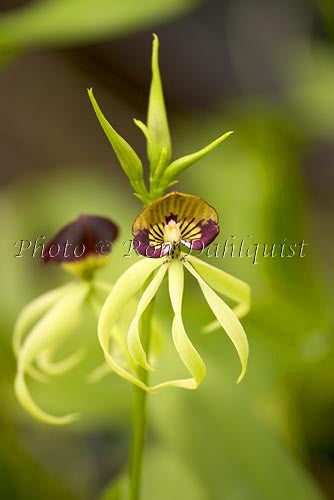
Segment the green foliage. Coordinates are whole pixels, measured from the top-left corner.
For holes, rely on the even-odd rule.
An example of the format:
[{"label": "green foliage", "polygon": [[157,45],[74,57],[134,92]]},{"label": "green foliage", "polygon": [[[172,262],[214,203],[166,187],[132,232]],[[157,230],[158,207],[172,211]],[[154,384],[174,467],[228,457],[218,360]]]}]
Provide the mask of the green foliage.
[{"label": "green foliage", "polygon": [[23,7],[1,16],[0,25],[0,54],[4,48],[12,47],[22,49],[38,46],[50,46],[55,47],[78,44],[88,44],[94,41],[108,38],[133,31],[161,20],[166,20],[179,14],[193,6],[193,0],[167,0],[160,2],[149,0],[142,2],[135,0],[95,0],[92,4],[91,0],[47,0],[43,1],[34,1]]}]

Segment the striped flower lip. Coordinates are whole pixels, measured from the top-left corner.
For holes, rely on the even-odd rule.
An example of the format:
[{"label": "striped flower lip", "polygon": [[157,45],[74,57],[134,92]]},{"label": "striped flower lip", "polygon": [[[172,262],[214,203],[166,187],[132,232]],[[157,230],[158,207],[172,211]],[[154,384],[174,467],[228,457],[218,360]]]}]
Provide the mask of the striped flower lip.
[{"label": "striped flower lip", "polygon": [[216,210],[199,197],[192,195],[177,192],[173,192],[147,205],[137,218],[133,225],[134,247],[137,252],[141,255],[152,258],[158,258],[169,254],[172,258],[176,249],[183,245],[194,250],[201,250],[211,243],[219,233],[218,216]]},{"label": "striped flower lip", "polygon": [[118,232],[118,228],[114,222],[108,218],[97,216],[82,214],[73,221],[64,226],[47,244],[42,258],[44,262],[54,261],[61,264],[81,261],[90,256],[99,257],[111,252],[112,242],[116,239]]}]

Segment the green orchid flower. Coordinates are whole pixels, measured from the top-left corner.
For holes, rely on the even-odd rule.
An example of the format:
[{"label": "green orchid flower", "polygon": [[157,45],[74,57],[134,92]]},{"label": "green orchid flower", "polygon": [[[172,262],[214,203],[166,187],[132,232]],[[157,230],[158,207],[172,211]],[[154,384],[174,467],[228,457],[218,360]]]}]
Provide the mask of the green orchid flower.
[{"label": "green orchid flower", "polygon": [[[205,298],[218,323],[225,331],[236,348],[241,364],[240,382],[246,372],[249,348],[246,335],[238,318],[246,313],[250,306],[250,287],[245,283],[190,254],[192,250],[202,249],[211,243],[219,233],[218,216],[214,208],[197,196],[173,192],[147,205],[134,222],[133,228],[134,246],[137,252],[142,258],[123,273],[114,286],[102,308],[98,324],[98,336],[106,361],[113,371],[125,379],[148,392],[153,392],[164,387],[179,387],[189,389],[196,389],[205,376],[205,363],[187,335],[182,318],[182,304],[184,288],[184,273],[185,269],[196,279]],[[174,315],[172,326],[172,337],[177,352],[191,377],[166,381],[150,386],[137,376],[137,368],[141,367],[148,371],[153,371],[150,357],[146,351],[141,339],[139,325],[141,317],[156,294],[167,274],[170,300]],[[110,348],[113,338],[112,331],[118,320],[119,314],[132,297],[146,284],[127,334],[127,355],[121,359],[114,357]],[[219,295],[223,295],[237,303],[233,311]],[[154,328],[151,334],[154,338]]]},{"label": "green orchid flower", "polygon": [[22,310],[18,317],[14,328],[13,347],[17,362],[17,371],[15,379],[15,392],[18,400],[25,409],[36,418],[46,423],[57,425],[67,424],[77,419],[79,415],[54,416],[42,410],[31,395],[26,381],[27,376],[44,383],[48,382],[51,377],[63,374],[79,363],[85,354],[81,340],[80,345],[74,353],[62,360],[57,360],[57,355],[66,345],[82,322],[83,309],[88,306],[98,318],[103,301],[112,288],[108,283],[95,279],[95,271],[106,263],[106,248],[101,247],[101,243],[108,246],[115,240],[118,230],[116,225],[109,219],[97,216],[81,215],[74,221],[63,227],[47,245],[42,256],[44,262],[55,262],[71,273],[80,278],[65,285],[50,291],[35,299]]}]

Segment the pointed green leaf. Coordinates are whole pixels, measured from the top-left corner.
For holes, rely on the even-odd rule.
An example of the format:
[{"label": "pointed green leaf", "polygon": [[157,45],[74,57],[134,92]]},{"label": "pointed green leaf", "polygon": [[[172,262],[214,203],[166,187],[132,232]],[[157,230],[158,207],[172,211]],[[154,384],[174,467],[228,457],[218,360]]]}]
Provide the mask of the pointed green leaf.
[{"label": "pointed green leaf", "polygon": [[169,161],[171,154],[171,143],[167,117],[165,106],[158,59],[159,43],[158,37],[154,33],[153,37],[152,54],[152,76],[149,99],[148,114],[147,120],[149,133],[155,144],[154,148],[148,141],[148,156],[150,160],[151,168],[153,172],[156,166],[155,161],[156,163],[158,157],[156,156],[155,149],[160,153],[164,146],[167,150],[167,161]]},{"label": "pointed green leaf", "polygon": [[113,148],[116,155],[124,171],[134,188],[141,193],[145,193],[145,188],[143,180],[143,168],[141,160],[133,149],[113,128],[103,114],[93,94],[92,89],[88,89],[88,94],[95,112],[100,124]]},{"label": "pointed green leaf", "polygon": [[148,364],[147,356],[141,341],[139,330],[139,323],[142,315],[156,294],[163,280],[167,270],[167,265],[162,265],[155,276],[144,291],[139,301],[136,313],[130,326],[128,334],[128,349],[134,361],[148,371],[152,371],[154,369]]},{"label": "pointed green leaf", "polygon": [[229,131],[221,136],[205,147],[198,151],[194,153],[180,158],[174,161],[169,165],[165,171],[164,175],[164,179],[170,181],[174,179],[178,176],[187,168],[193,164],[201,159],[212,151],[220,144],[230,136],[234,131]]},{"label": "pointed green leaf", "polygon": [[241,324],[236,315],[218,295],[214,292],[189,263],[185,261],[184,265],[188,270],[197,280],[201,288],[207,302],[212,311],[223,328],[233,343],[236,349],[240,359],[242,370],[237,382],[238,383],[241,381],[246,371],[249,350],[247,337]]}]

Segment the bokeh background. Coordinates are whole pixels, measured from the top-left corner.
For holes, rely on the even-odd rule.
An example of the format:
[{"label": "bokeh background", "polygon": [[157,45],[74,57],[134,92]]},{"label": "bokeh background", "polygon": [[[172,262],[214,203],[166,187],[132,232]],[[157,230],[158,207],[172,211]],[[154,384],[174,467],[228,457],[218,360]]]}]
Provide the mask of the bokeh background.
[{"label": "bokeh background", "polygon": [[[43,266],[29,255],[15,259],[15,241],[52,235],[61,225],[82,212],[111,216],[122,227],[118,246],[102,275],[114,281],[131,260],[123,258],[122,242],[130,238],[131,223],[140,208],[93,113],[85,89],[91,86],[107,117],[145,159],[145,142],[131,118],[145,119],[150,76],[150,58],[152,31],[160,36],[160,63],[168,110],[175,157],[192,152],[229,129],[237,132],[220,147],[182,176],[177,189],[204,197],[217,209],[221,218],[220,242],[233,235],[237,241],[250,234],[252,243],[298,242],[306,240],[306,258],[263,258],[254,266],[251,258],[217,258],[213,263],[251,283],[254,307],[244,323],[250,342],[250,361],[246,379],[237,387],[238,362],[232,346],[222,331],[203,336],[199,328],[212,318],[195,284],[189,279],[184,305],[186,326],[207,363],[207,377],[196,392],[168,390],[150,398],[148,434],[144,476],[144,500],[316,500],[334,498],[333,383],[333,277],[330,259],[333,253],[334,61],[333,55],[334,11],[332,0],[202,0],[94,0],[0,0],[0,156],[1,195],[0,408],[0,495],[1,499],[68,500],[109,499],[109,482],[125,469],[128,453],[132,388],[112,374],[97,385],[85,384],[86,371],[103,359],[96,341],[94,320],[86,320],[79,335],[90,345],[88,357],[80,367],[50,385],[31,384],[32,393],[42,406],[58,414],[80,409],[83,419],[68,428],[53,428],[35,422],[17,405],[12,388],[15,366],[11,345],[13,323],[22,306],[41,293],[69,279],[60,269]],[[164,292],[159,298],[159,313],[165,330],[166,346],[160,370],[170,373],[178,361],[169,345],[171,313]]]}]

